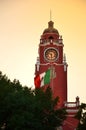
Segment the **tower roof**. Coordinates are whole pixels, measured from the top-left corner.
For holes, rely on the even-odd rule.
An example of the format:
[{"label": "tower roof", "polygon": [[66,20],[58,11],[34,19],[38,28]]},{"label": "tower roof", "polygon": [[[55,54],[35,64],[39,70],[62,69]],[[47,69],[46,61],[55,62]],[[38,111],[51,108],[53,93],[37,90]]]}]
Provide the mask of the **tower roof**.
[{"label": "tower roof", "polygon": [[48,28],[45,29],[43,33],[43,34],[48,33],[54,33],[59,34],[58,30],[54,28],[54,22],[53,21],[49,21],[48,24]]}]

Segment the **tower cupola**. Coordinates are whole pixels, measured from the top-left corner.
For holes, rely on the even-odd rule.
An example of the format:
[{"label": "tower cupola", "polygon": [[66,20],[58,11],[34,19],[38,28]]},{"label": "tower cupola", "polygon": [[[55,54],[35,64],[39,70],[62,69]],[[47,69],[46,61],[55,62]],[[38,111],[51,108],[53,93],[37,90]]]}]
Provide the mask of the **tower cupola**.
[{"label": "tower cupola", "polygon": [[55,33],[59,35],[58,30],[54,28],[54,22],[53,21],[49,21],[48,24],[48,28],[45,29],[43,33],[43,34],[48,33]]},{"label": "tower cupola", "polygon": [[[62,42],[62,39],[60,37],[58,30],[54,28],[54,22],[50,20],[48,23],[48,28],[44,29],[43,33],[41,37],[41,43],[44,44],[50,41],[52,41],[60,43]],[[60,41],[61,39],[61,42],[58,41]]]}]

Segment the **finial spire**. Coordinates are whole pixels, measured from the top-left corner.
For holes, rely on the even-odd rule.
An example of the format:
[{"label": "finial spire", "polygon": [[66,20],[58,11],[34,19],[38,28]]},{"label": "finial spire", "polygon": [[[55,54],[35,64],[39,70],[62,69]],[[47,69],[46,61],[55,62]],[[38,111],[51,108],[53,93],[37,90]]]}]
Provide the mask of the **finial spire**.
[{"label": "finial spire", "polygon": [[50,8],[50,21],[48,23],[48,28],[53,28],[54,21],[53,23],[52,21],[52,12]]},{"label": "finial spire", "polygon": [[52,12],[50,8],[50,22],[52,19]]}]

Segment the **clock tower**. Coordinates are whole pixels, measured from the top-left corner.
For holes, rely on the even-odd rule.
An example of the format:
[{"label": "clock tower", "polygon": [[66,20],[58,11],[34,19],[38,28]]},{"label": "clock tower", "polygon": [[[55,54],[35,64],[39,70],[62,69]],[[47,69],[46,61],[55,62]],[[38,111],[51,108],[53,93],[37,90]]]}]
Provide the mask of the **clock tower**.
[{"label": "clock tower", "polygon": [[[66,62],[66,57],[64,53],[63,55],[63,48],[64,46],[62,37],[59,33],[57,29],[54,28],[54,23],[53,21],[49,21],[48,24],[48,28],[47,28],[44,30],[40,40],[38,52],[39,57],[37,57],[37,61],[35,67],[35,75],[38,75],[44,72],[50,68],[52,71],[51,77],[50,84],[48,84],[48,86],[50,86],[52,90],[54,98],[55,97],[59,96],[59,107],[63,107],[65,102],[67,102],[67,66],[68,66]],[[46,86],[44,87],[47,87],[47,84]]]}]

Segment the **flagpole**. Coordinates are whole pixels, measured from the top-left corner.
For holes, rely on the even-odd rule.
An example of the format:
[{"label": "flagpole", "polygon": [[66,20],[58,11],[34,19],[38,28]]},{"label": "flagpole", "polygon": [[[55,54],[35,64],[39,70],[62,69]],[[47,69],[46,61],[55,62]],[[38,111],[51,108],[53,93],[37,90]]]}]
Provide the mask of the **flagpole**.
[{"label": "flagpole", "polygon": [[51,88],[53,93],[53,80],[54,76],[53,78],[54,71],[53,73],[54,70],[52,62],[51,65]]},{"label": "flagpole", "polygon": [[54,78],[56,78],[56,74],[54,65],[53,64],[52,62],[50,66],[51,72],[51,88],[53,93],[54,91]]}]

